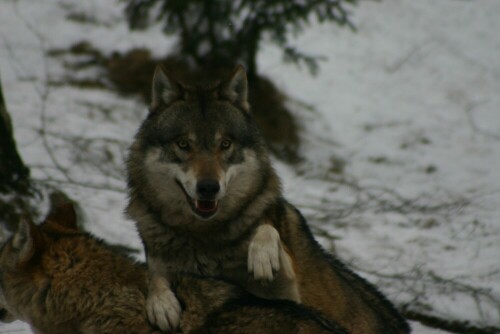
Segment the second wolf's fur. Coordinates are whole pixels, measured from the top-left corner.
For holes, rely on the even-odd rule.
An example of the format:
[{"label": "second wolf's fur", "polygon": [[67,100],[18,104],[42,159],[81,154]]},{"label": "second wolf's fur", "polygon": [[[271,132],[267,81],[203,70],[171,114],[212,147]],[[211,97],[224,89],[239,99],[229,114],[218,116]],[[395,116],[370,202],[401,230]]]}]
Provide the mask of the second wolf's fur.
[{"label": "second wolf's fur", "polygon": [[[130,197],[127,213],[135,220],[146,250],[148,266],[151,276],[148,299],[150,318],[164,328],[175,327],[181,309],[169,285],[179,273],[185,272],[208,276],[222,276],[240,285],[253,294],[265,298],[293,298],[296,291],[302,304],[317,309],[355,334],[394,333],[408,333],[410,328],[390,302],[370,284],[345,267],[339,260],[325,253],[313,237],[301,214],[283,198],[279,179],[269,161],[266,148],[249,111],[246,77],[243,68],[237,67],[229,80],[206,87],[184,85],[172,79],[160,68],[154,73],[151,111],[139,130],[131,147],[127,166]],[[280,267],[274,269],[270,260],[279,249]],[[260,250],[255,257],[247,255],[257,239]],[[271,274],[256,278],[255,271],[258,267]],[[275,278],[269,283],[264,283],[262,277]]]},{"label": "second wolf's fur", "polygon": [[29,323],[36,333],[56,334],[77,333],[85,334],[98,333],[106,334],[123,333],[148,334],[156,332],[147,320],[144,295],[147,291],[147,276],[144,270],[138,270],[130,259],[115,254],[100,241],[77,230],[76,218],[72,207],[64,206],[54,213],[41,225],[37,226],[26,220],[20,222],[18,230],[10,240],[5,243],[0,254],[0,289],[4,299],[0,305],[4,310],[4,319],[18,319]]},{"label": "second wolf's fur", "polygon": [[[126,333],[135,334],[158,333],[147,321],[145,305],[148,284],[146,267],[116,253],[103,242],[77,229],[74,211],[69,205],[58,208],[40,227],[26,221],[21,222],[18,231],[0,250],[0,321],[22,320],[28,322],[37,334],[109,334]],[[183,275],[173,287],[184,307],[181,329],[184,334],[232,333],[245,334],[306,333],[313,334],[349,334],[338,325],[324,318],[316,312],[288,301],[283,302],[262,300],[246,293],[234,285],[215,279]]]}]

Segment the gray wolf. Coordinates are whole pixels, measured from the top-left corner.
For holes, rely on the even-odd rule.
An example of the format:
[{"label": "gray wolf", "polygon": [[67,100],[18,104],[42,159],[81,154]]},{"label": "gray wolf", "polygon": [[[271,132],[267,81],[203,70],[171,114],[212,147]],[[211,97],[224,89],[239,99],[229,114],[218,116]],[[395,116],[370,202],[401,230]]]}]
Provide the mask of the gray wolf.
[{"label": "gray wolf", "polygon": [[[79,230],[76,223],[76,215],[71,205],[63,205],[56,208],[40,227],[27,220],[21,222],[18,230],[10,240],[5,243],[0,252],[0,321],[7,322],[18,319],[28,322],[36,333],[64,334],[69,333],[94,334],[139,333],[160,333],[148,323],[145,306],[148,280],[146,267],[113,250],[101,240]],[[292,302],[262,300],[246,293],[239,287],[217,279],[184,275],[177,280],[174,288],[184,308],[181,324],[181,332],[190,334],[229,333],[272,333],[349,334],[338,325],[326,319],[316,312]]]},{"label": "gray wolf", "polygon": [[148,291],[147,307],[150,320],[165,330],[171,330],[179,324],[181,308],[171,286],[179,273],[190,273],[205,276],[220,276],[239,285],[252,294],[263,298],[295,300],[322,313],[335,321],[352,333],[409,333],[409,326],[393,306],[376,288],[354,273],[332,255],[326,253],[315,240],[300,212],[284,199],[278,177],[270,163],[266,147],[251,114],[247,96],[247,81],[244,69],[240,66],[236,67],[229,79],[201,87],[184,83],[169,76],[160,65],[154,73],[150,112],[140,127],[130,148],[127,164],[129,196],[127,213],[135,222],[145,247],[148,268],[151,280]]}]

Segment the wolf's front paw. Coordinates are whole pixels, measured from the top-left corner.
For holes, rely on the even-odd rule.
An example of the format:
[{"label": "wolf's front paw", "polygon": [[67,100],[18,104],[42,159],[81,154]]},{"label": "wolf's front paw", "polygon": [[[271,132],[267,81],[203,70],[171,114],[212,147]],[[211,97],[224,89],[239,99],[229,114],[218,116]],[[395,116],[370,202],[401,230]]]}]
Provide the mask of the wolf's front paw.
[{"label": "wolf's front paw", "polygon": [[278,231],[270,225],[265,224],[258,227],[255,234],[250,243],[248,253],[248,269],[249,273],[253,273],[254,279],[259,280],[265,280],[272,281],[280,268],[280,237]]},{"label": "wolf's front paw", "polygon": [[170,288],[167,280],[163,277],[159,276],[154,276],[151,281],[149,292],[146,304],[146,307],[149,320],[163,331],[170,332],[174,331],[179,325],[181,312],[181,308],[178,300]]}]

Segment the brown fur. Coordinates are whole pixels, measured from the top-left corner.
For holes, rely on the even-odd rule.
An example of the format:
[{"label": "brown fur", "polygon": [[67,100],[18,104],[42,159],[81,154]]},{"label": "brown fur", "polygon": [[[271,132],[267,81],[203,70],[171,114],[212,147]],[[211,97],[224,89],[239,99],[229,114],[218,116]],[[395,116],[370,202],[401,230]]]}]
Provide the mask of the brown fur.
[{"label": "brown fur", "polygon": [[370,284],[347,268],[344,264],[331,255],[325,253],[314,239],[303,218],[297,210],[284,200],[279,200],[277,206],[274,222],[284,243],[290,248],[294,255],[301,296],[303,304],[315,308],[344,326],[352,333],[409,333],[409,326],[387,299]]},{"label": "brown fur", "polygon": [[257,298],[244,292],[238,287],[220,280],[183,276],[178,282],[176,293],[182,302],[188,306],[182,315],[182,328],[185,333],[196,334],[214,334],[227,333],[250,334],[290,334],[294,333],[313,334],[350,334],[338,325],[313,310],[285,300],[268,300]]},{"label": "brown fur", "polygon": [[139,334],[153,333],[154,329],[147,321],[144,295],[147,290],[146,271],[138,269],[128,258],[114,254],[98,240],[78,231],[71,219],[60,220],[62,214],[57,214],[58,221],[48,220],[39,227],[27,221],[21,222],[20,229],[3,248],[0,256],[1,284],[7,309],[15,318],[28,322],[37,333],[63,334],[70,333],[135,333]]},{"label": "brown fur", "polygon": [[[147,286],[147,272],[144,266],[114,252],[101,241],[77,229],[75,221],[76,217],[71,206],[65,205],[50,214],[48,219],[39,227],[27,221],[22,223],[19,232],[5,244],[0,254],[1,291],[5,299],[0,301],[2,320],[20,319],[28,322],[36,333],[58,334],[75,333],[87,334],[126,333],[154,333],[155,331],[146,320],[145,297]],[[276,302],[261,300],[247,294],[238,287],[220,280],[182,275],[174,287],[185,308],[181,328],[183,333],[256,333],[269,334],[273,333],[348,334],[339,326],[313,311],[290,302]]]}]

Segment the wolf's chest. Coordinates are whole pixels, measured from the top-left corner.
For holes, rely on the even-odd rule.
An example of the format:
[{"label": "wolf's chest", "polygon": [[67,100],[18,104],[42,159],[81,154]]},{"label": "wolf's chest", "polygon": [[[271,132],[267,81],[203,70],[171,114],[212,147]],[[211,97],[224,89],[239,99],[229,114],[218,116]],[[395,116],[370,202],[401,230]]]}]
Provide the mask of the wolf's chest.
[{"label": "wolf's chest", "polygon": [[163,248],[162,259],[168,272],[184,272],[208,276],[225,276],[226,273],[239,270],[247,267],[248,243],[244,242],[240,244],[232,246],[212,244],[201,244],[191,240],[177,237],[171,240],[168,247]]}]

